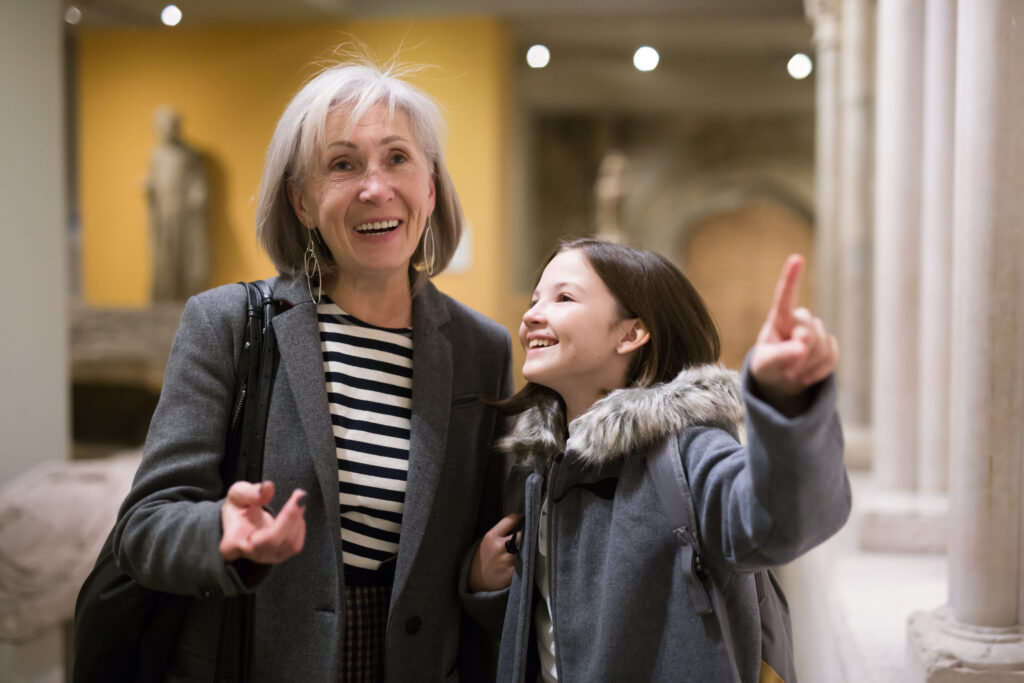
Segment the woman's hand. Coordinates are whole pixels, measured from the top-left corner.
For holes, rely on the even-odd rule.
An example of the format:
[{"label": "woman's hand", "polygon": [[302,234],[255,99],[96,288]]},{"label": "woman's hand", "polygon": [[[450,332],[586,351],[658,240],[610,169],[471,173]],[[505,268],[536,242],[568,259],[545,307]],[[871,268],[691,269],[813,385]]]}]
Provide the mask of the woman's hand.
[{"label": "woman's hand", "polygon": [[510,553],[506,543],[511,540],[518,547],[523,533],[517,530],[522,514],[514,513],[504,517],[485,534],[475,554],[471,565],[469,577],[469,589],[471,593],[483,591],[494,591],[503,589],[511,584],[515,563],[515,554]]},{"label": "woman's hand", "polygon": [[836,368],[839,356],[837,339],[827,332],[821,320],[813,315],[805,308],[796,308],[800,279],[804,265],[803,257],[792,254],[786,261],[775,289],[774,300],[751,355],[750,369],[761,397],[782,413],[792,418],[806,408],[806,389],[830,375]]},{"label": "woman's hand", "polygon": [[221,509],[222,537],[219,549],[223,558],[230,562],[242,558],[261,564],[278,564],[302,551],[306,530],[304,517],[306,493],[297,488],[276,517],[262,508],[274,497],[274,484],[268,480],[258,484],[240,480],[230,487]]}]

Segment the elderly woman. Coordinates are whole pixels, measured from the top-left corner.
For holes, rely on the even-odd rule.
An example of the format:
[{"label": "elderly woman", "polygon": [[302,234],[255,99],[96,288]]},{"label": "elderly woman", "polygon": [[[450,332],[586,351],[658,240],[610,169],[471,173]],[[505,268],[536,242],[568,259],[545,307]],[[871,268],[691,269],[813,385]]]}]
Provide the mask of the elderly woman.
[{"label": "elderly woman", "polygon": [[270,282],[275,296],[292,304],[272,320],[281,355],[269,407],[262,485],[239,481],[224,496],[220,473],[245,316],[245,288],[226,285],[192,297],[186,306],[137,476],[120,513],[113,546],[120,566],[147,587],[195,596],[168,670],[167,680],[213,680],[225,597],[254,592],[256,610],[252,668],[256,679],[278,681],[477,679],[466,663],[472,659],[474,627],[461,611],[457,588],[460,560],[473,540],[497,520],[499,475],[488,449],[500,425],[494,410],[477,399],[510,394],[510,339],[505,329],[438,291],[429,280],[447,265],[459,241],[464,218],[442,155],[440,111],[431,99],[388,69],[355,63],[330,66],[297,92],[281,117],[269,146],[258,206],[258,237],[281,275]]}]

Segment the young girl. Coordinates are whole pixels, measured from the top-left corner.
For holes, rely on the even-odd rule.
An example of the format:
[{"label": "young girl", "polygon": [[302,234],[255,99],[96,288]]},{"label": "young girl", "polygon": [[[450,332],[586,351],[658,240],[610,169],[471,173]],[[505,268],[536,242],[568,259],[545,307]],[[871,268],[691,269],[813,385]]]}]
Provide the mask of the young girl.
[{"label": "young girl", "polygon": [[[843,462],[843,442],[835,404],[836,341],[806,309],[795,307],[803,261],[795,255],[785,263],[768,317],[739,377],[716,364],[720,346],[715,326],[697,292],[677,268],[657,254],[587,238],[561,245],[545,267],[518,333],[527,355],[522,371],[529,384],[505,405],[520,416],[501,446],[521,467],[525,516],[508,515],[485,535],[469,564],[464,604],[480,620],[507,596],[499,666],[499,681],[599,681],[624,680],[713,682],[734,680],[727,660],[712,655],[714,643],[687,595],[676,541],[644,460],[670,437],[677,444],[697,511],[700,541],[712,577],[724,593],[742,681],[758,681],[761,637],[752,569],[787,563],[839,530],[850,512],[850,490]],[[746,408],[746,446],[736,438]]]}]

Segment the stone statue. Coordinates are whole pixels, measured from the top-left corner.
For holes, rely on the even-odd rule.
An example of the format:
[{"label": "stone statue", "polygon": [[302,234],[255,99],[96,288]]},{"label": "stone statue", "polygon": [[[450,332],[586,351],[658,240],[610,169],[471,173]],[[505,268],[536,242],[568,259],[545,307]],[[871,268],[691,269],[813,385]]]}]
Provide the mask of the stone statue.
[{"label": "stone statue", "polygon": [[209,252],[207,230],[207,210],[208,188],[202,154],[184,143],[180,135],[180,116],[172,109],[163,106],[154,113],[154,125],[159,142],[152,155],[149,175],[146,182],[151,240],[153,274],[152,285],[152,301],[182,300],[206,288],[209,269]]},{"label": "stone statue", "polygon": [[595,217],[596,221],[595,232],[598,238],[616,242],[625,242],[625,236],[623,232],[622,205],[629,191],[629,162],[624,152],[612,148],[605,154],[600,163],[594,189],[595,195]]}]

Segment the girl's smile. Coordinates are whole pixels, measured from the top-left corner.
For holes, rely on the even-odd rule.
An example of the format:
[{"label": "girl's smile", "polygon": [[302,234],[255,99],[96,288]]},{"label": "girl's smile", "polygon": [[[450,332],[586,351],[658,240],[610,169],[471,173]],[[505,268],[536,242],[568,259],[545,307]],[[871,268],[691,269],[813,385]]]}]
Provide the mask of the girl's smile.
[{"label": "girl's smile", "polygon": [[573,249],[558,254],[547,265],[536,288],[530,308],[524,315],[520,330],[520,340],[526,352],[523,374],[526,379],[556,391],[565,401],[569,419],[583,413],[604,394],[624,384],[633,351],[644,342],[635,333],[643,325],[637,319],[624,317],[619,304],[589,263],[582,251]]}]

